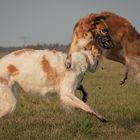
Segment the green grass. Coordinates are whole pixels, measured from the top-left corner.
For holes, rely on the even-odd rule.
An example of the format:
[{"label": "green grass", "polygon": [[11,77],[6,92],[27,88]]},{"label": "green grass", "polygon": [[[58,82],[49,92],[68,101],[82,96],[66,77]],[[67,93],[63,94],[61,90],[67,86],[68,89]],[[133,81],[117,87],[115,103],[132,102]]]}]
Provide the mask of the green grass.
[{"label": "green grass", "polygon": [[[124,86],[119,85],[120,80],[123,76],[123,68],[120,64],[105,60],[101,63],[104,68],[102,71],[101,67],[95,74],[87,73],[83,82],[84,85],[89,93],[89,97],[88,104],[94,107],[95,110],[99,112],[106,117],[109,121],[108,123],[104,124],[100,122],[95,118],[91,116],[80,110],[74,110],[71,112],[65,112],[61,106],[58,97],[52,98],[46,98],[38,96],[33,96],[25,93],[21,88],[17,87],[17,107],[13,113],[5,117],[0,119],[0,140],[139,140],[140,138],[140,87],[136,86],[133,81],[133,77],[134,76],[130,75],[128,80]],[[80,93],[77,90],[77,95],[80,99],[81,97]]]}]

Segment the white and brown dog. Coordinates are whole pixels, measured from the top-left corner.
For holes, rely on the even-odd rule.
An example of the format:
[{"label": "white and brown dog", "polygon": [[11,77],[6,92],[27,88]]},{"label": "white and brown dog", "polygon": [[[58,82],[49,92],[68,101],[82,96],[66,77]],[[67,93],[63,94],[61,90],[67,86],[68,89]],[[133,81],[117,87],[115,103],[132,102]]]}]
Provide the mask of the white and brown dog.
[{"label": "white and brown dog", "polygon": [[93,55],[90,51],[82,51],[71,54],[71,69],[67,70],[64,64],[67,55],[61,52],[47,50],[43,50],[23,49],[9,54],[0,59],[0,117],[1,117],[13,111],[16,105],[16,100],[15,96],[13,92],[13,86],[17,83],[27,92],[34,93],[38,93],[44,95],[56,92],[60,96],[60,100],[65,104],[71,107],[77,108],[81,109],[90,114],[97,117],[101,122],[106,122],[106,119],[104,117],[97,113],[90,107],[85,103],[79,99],[75,95],[75,91],[79,86],[84,75],[86,71],[95,72],[98,66],[99,62],[98,58]]},{"label": "white and brown dog", "polygon": [[[93,51],[98,51],[100,56],[101,55],[102,55],[111,60],[116,61],[121,63],[126,66],[125,67],[126,69],[124,78],[121,80],[120,85],[124,84],[124,83],[127,78],[128,72],[131,68],[135,73],[136,75],[135,79],[136,81],[140,86],[140,34],[132,25],[128,20],[114,13],[108,12],[103,12],[99,13],[93,13],[86,16],[78,21],[75,26],[73,31],[71,44],[66,62],[66,66],[67,68],[69,64],[70,66],[70,55],[74,52],[79,51],[82,49],[92,48]],[[110,47],[110,49],[105,49],[103,48],[107,48],[105,42],[106,42],[110,41],[105,38],[103,38],[104,43],[99,47],[94,43],[104,36],[108,36],[108,31],[114,46],[115,47]],[[89,35],[94,32],[93,39],[90,38]],[[95,23],[97,24],[92,24]]]}]

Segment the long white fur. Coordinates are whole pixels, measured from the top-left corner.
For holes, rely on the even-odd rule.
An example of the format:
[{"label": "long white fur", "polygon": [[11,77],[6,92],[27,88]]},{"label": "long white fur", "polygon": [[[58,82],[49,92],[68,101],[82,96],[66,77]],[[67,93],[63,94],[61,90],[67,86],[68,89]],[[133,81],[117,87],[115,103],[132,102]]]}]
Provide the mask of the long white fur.
[{"label": "long white fur", "polygon": [[[12,89],[16,81],[26,92],[37,93],[43,95],[44,95],[48,94],[52,92],[56,92],[59,95],[62,102],[72,107],[79,108],[95,116],[102,121],[106,120],[102,116],[97,113],[92,109],[85,103],[76,97],[74,93],[77,88],[80,84],[86,71],[88,71],[95,72],[97,68],[98,63],[98,58],[96,58],[92,55],[90,51],[83,51],[77,52],[72,54],[72,66],[70,70],[65,69],[64,63],[67,55],[61,52],[57,52],[46,50],[35,50],[31,51],[25,52],[19,55],[15,55],[16,51],[0,59],[0,77],[4,78],[7,82],[0,82],[0,117],[12,112],[14,109],[16,105],[16,99]],[[50,81],[46,72],[45,73],[42,67],[42,63],[43,57],[47,60],[53,69],[55,69],[57,73],[60,78],[59,82],[52,84],[53,81]],[[7,68],[10,64],[14,65],[18,71],[18,73],[14,75],[10,74],[10,73]]]}]

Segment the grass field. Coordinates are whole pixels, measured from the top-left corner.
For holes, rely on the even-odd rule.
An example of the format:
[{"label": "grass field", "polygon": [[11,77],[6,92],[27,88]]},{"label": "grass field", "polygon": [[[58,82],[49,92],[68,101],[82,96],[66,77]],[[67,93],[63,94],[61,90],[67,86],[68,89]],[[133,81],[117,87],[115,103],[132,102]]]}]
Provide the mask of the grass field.
[{"label": "grass field", "polygon": [[[95,118],[79,110],[74,110],[71,112],[65,112],[61,106],[58,97],[52,98],[33,96],[25,93],[21,88],[17,87],[17,107],[13,113],[5,117],[0,119],[0,140],[139,140],[140,138],[140,88],[135,85],[133,81],[132,75],[130,75],[128,80],[124,86],[120,86],[119,83],[120,80],[123,75],[123,68],[120,64],[106,60],[102,61],[103,71],[101,68],[94,74],[87,73],[83,82],[84,85],[89,93],[89,97],[88,104],[92,105],[99,112],[106,117],[109,121],[108,123],[104,124],[100,122]],[[81,97],[80,93],[77,90],[77,96]]]}]

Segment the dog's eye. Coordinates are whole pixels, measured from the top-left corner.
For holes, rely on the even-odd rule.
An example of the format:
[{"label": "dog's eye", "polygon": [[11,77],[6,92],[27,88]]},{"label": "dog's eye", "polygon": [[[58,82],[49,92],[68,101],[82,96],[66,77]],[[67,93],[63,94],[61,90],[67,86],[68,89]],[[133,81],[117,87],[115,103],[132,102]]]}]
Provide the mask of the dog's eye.
[{"label": "dog's eye", "polygon": [[85,37],[89,36],[87,35],[89,34],[85,32],[83,35]]},{"label": "dog's eye", "polygon": [[102,33],[107,33],[108,31],[108,30],[104,28],[104,29],[101,30]]},{"label": "dog's eye", "polygon": [[84,50],[87,50],[86,46],[85,48],[84,46]]}]

